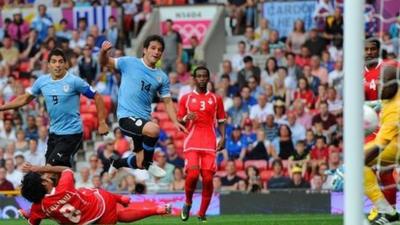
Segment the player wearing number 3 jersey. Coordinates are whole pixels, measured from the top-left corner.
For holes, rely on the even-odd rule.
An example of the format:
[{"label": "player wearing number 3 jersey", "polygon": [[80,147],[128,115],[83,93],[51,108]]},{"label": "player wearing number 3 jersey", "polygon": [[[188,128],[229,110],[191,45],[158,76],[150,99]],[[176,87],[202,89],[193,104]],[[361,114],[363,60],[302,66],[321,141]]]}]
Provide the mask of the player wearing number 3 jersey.
[{"label": "player wearing number 3 jersey", "polygon": [[[133,207],[130,203],[129,197],[114,194],[101,189],[82,188],[76,189],[73,175],[73,171],[66,167],[56,166],[33,166],[25,163],[23,170],[28,173],[23,178],[21,192],[22,196],[33,203],[30,212],[20,211],[22,215],[26,218],[31,225],[39,225],[42,219],[51,218],[62,224],[114,224],[118,222],[132,222],[153,215],[161,215],[170,213],[171,209],[170,205],[142,208]],[[58,181],[54,174],[60,174]],[[47,172],[42,175],[38,172]]]},{"label": "player wearing number 3 jersey", "polygon": [[98,113],[99,126],[98,131],[101,134],[106,134],[108,131],[108,127],[105,121],[106,114],[103,100],[101,96],[92,89],[86,81],[75,75],[67,72],[68,65],[66,57],[61,49],[53,49],[50,53],[48,59],[50,74],[40,76],[34,83],[30,92],[24,94],[19,96],[11,102],[5,104],[0,107],[0,111],[18,108],[29,103],[36,97],[43,96],[46,104],[46,108],[50,118],[50,129],[46,155],[46,163],[52,165],[58,165],[71,167],[72,162],[74,155],[82,145],[82,123],[79,110],[80,104],[80,95],[82,94],[89,98],[94,99]]}]

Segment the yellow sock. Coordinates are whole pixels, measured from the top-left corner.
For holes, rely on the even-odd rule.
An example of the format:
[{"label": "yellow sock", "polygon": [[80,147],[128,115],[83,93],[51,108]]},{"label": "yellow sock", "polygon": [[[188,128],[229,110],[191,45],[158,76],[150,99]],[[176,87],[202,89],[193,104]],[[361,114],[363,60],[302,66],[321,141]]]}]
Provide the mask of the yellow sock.
[{"label": "yellow sock", "polygon": [[364,167],[364,190],[366,195],[372,202],[379,212],[389,213],[393,213],[393,207],[388,203],[380,189],[376,176],[372,169],[369,167]]}]

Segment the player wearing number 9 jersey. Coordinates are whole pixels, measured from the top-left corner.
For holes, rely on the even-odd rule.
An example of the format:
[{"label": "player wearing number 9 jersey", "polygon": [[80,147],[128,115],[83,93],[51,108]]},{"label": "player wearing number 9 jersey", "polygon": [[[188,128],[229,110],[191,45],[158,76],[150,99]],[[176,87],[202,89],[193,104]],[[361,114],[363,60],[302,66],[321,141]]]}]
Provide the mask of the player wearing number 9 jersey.
[{"label": "player wearing number 9 jersey", "polygon": [[[32,225],[39,225],[42,219],[50,218],[61,224],[114,224],[118,222],[132,222],[150,216],[167,214],[171,212],[171,206],[167,204],[158,206],[144,208],[140,208],[130,205],[130,198],[123,196],[114,194],[101,189],[82,188],[76,189],[73,175],[73,171],[66,167],[56,166],[33,166],[29,164],[25,164],[23,170],[28,173],[23,178],[21,192],[22,196],[33,203],[29,212],[22,210],[20,212],[28,221]],[[58,181],[55,175],[60,174]],[[38,172],[45,172],[43,175]]]},{"label": "player wearing number 9 jersey", "polygon": [[91,88],[89,84],[76,75],[72,74],[67,71],[68,65],[66,57],[61,49],[53,49],[49,55],[48,64],[50,73],[39,77],[33,84],[31,91],[17,97],[13,101],[0,106],[0,111],[11,109],[15,109],[27,104],[40,95],[44,97],[46,108],[50,118],[50,133],[47,145],[46,159],[46,163],[52,165],[59,165],[71,167],[72,162],[74,155],[78,150],[82,143],[82,123],[79,110],[80,104],[80,95],[82,94],[89,98],[94,99],[98,113],[98,119],[99,123],[98,132],[105,135],[108,131],[108,127],[105,121],[106,114],[102,97]]}]

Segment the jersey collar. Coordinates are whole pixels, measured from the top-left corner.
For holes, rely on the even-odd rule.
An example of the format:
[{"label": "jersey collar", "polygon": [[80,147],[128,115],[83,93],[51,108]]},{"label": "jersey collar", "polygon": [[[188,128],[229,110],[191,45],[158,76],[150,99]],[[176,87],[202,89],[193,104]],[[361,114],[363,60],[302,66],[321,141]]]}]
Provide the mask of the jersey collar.
[{"label": "jersey collar", "polygon": [[[193,91],[196,95],[200,95],[201,94],[197,92],[195,88]],[[203,95],[208,95],[210,93],[207,89],[207,92]]]},{"label": "jersey collar", "polygon": [[[374,69],[376,69],[380,67],[383,61],[383,60],[379,58],[378,63]],[[365,71],[369,72],[371,70],[367,69],[369,68],[365,66],[364,69],[365,67]]]},{"label": "jersey collar", "polygon": [[152,68],[150,67],[145,63],[143,58],[140,59],[143,65],[150,70],[155,71],[158,69],[156,68]]}]

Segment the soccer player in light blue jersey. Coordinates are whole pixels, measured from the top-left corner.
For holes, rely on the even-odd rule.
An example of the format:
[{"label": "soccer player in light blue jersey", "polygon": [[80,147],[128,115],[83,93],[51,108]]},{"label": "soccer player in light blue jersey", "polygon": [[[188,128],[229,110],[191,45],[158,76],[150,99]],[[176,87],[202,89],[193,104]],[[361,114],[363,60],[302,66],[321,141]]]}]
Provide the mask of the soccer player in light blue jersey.
[{"label": "soccer player in light blue jersey", "polygon": [[79,110],[80,104],[80,95],[82,94],[89,98],[94,99],[98,113],[98,117],[99,125],[98,130],[99,134],[103,135],[108,133],[108,127],[105,120],[106,113],[102,97],[91,88],[89,84],[76,75],[67,72],[68,64],[64,52],[60,49],[54,49],[49,53],[48,63],[50,74],[44,75],[38,78],[34,83],[30,92],[24,94],[19,96],[12,101],[0,106],[0,111],[12,109],[16,109],[27,104],[40,95],[44,97],[47,109],[50,119],[49,137],[47,145],[47,151],[45,155],[46,163],[51,165],[66,166],[71,167],[74,155],[78,151],[82,144],[83,134],[82,123]]},{"label": "soccer player in light blue jersey", "polygon": [[170,94],[168,76],[161,70],[156,68],[156,64],[160,59],[164,50],[164,41],[160,35],[151,35],[144,40],[143,53],[143,58],[138,58],[129,56],[116,58],[108,57],[107,54],[112,47],[111,43],[107,41],[103,42],[99,57],[99,61],[102,66],[108,66],[112,69],[118,69],[121,73],[121,83],[118,95],[118,100],[117,115],[120,128],[123,133],[133,139],[134,143],[134,151],[137,155],[132,155],[126,158],[113,161],[110,172],[116,171],[112,168],[128,167],[133,168],[147,169],[153,175],[157,177],[165,176],[165,171],[156,165],[152,163],[155,146],[159,137],[160,130],[159,125],[151,121],[151,104],[154,97],[159,95],[163,101],[168,115],[177,128],[181,130],[186,131],[185,127],[178,122],[175,109]]}]

